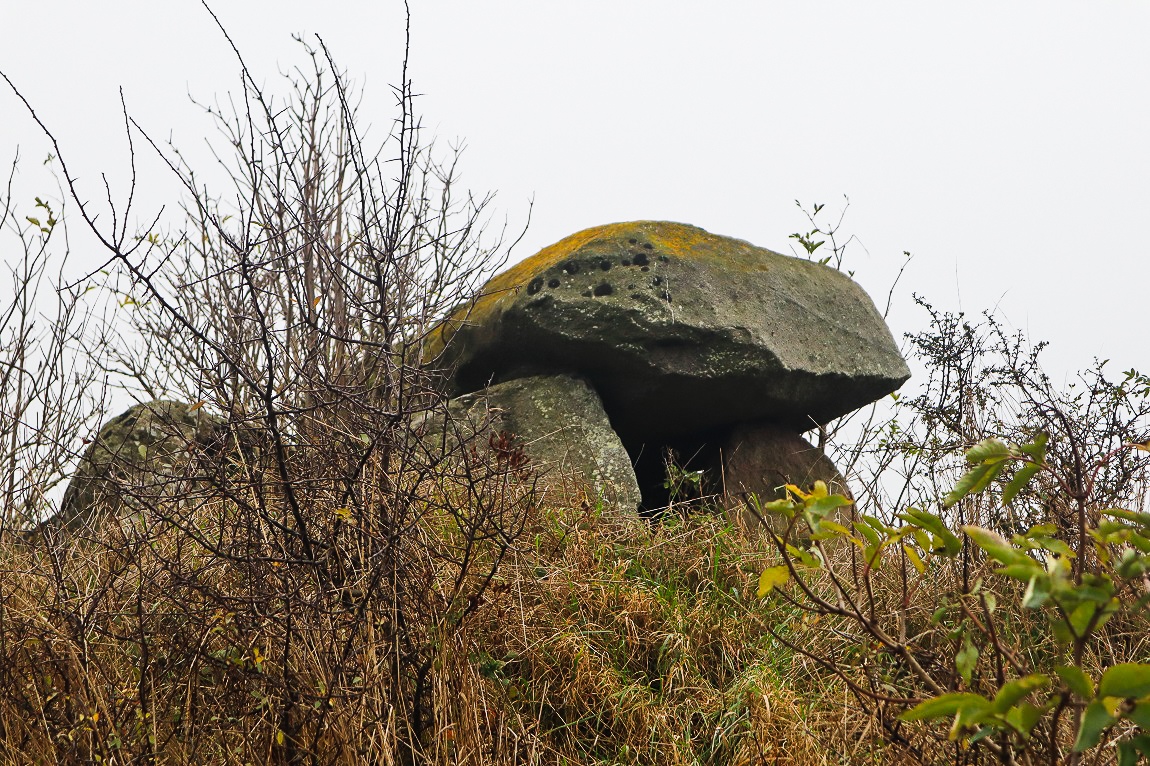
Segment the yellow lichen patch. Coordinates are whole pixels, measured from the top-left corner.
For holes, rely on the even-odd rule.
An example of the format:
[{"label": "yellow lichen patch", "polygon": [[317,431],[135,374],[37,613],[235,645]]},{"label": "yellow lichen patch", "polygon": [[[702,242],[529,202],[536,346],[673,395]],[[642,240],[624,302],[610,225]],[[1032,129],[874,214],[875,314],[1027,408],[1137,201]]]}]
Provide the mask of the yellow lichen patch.
[{"label": "yellow lichen patch", "polygon": [[482,295],[458,310],[432,331],[424,347],[425,356],[432,357],[442,352],[452,335],[465,325],[482,325],[492,320],[506,303],[514,300],[533,278],[562,262],[585,246],[597,240],[632,238],[651,246],[651,252],[659,255],[702,260],[721,258],[725,268],[741,271],[766,269],[762,250],[739,240],[714,235],[694,226],[671,222],[640,221],[608,224],[586,229],[560,240],[494,277],[484,287]]}]

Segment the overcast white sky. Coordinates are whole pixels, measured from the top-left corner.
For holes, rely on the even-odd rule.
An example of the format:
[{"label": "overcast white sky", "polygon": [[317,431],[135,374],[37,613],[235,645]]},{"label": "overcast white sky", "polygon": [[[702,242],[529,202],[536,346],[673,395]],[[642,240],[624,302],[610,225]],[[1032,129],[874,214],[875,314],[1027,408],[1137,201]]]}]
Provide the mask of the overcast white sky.
[{"label": "overcast white sky", "polygon": [[[793,200],[841,209],[843,194],[852,200],[844,227],[864,244],[849,251],[847,266],[881,306],[906,249],[914,256],[896,295],[890,323],[896,334],[923,327],[926,315],[911,306],[910,292],[920,292],[941,307],[974,313],[995,307],[1011,325],[1053,343],[1047,364],[1057,376],[1107,356],[1115,367],[1150,370],[1146,325],[1150,181],[1150,3],[1145,0],[842,1],[510,0],[412,0],[412,69],[425,124],[442,140],[466,140],[462,182],[476,191],[496,190],[498,213],[521,225],[533,197],[533,222],[517,254],[520,258],[579,229],[605,222],[651,218],[686,222],[790,253],[789,235],[805,223]],[[238,88],[238,65],[196,0],[62,0],[38,7],[8,1],[0,9],[0,68],[21,87],[54,130],[88,197],[103,196],[98,173],[106,171],[121,192],[126,159],[117,91],[122,85],[129,109],[153,133],[194,149],[210,127],[186,95],[207,99]],[[254,70],[274,90],[278,68],[301,62],[291,33],[320,34],[351,76],[366,87],[364,116],[384,131],[393,114],[389,84],[398,80],[403,6],[394,0],[316,2],[231,0],[215,7]],[[10,93],[0,91],[0,157],[6,165],[19,145],[23,159],[20,192],[30,198],[50,187],[38,173],[48,147]],[[146,175],[145,209],[171,201],[170,187]],[[100,256],[94,247],[77,242],[78,268]]]}]

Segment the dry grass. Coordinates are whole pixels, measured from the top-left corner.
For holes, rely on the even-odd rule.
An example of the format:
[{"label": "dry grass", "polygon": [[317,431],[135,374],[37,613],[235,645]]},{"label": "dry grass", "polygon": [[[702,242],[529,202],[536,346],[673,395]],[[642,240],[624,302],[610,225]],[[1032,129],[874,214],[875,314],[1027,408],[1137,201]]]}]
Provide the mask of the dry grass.
[{"label": "dry grass", "polygon": [[531,721],[534,740],[571,763],[723,764],[766,763],[795,764],[898,762],[873,735],[873,722],[859,716],[844,687],[771,639],[761,627],[765,621],[793,634],[809,630],[797,611],[756,600],[757,575],[772,555],[762,539],[742,534],[719,518],[703,515],[655,524],[613,523],[587,515],[580,518],[555,518],[536,527],[532,544],[505,572],[504,594],[474,631],[482,650],[475,659],[480,671],[495,684],[522,719]]},{"label": "dry grass", "polygon": [[0,551],[0,759],[1,763],[284,763],[284,689],[293,689],[305,714],[290,731],[301,746],[296,757],[313,763],[613,763],[690,764],[898,762],[840,684],[769,638],[761,626],[765,621],[794,635],[808,629],[796,611],[754,599],[754,580],[770,555],[764,543],[706,514],[657,524],[613,522],[585,510],[538,511],[483,603],[460,623],[449,618],[413,627],[434,647],[430,725],[414,751],[402,748],[403,714],[392,702],[396,684],[386,653],[395,649],[385,602],[341,609],[347,600],[310,593],[311,611],[275,601],[286,572],[302,565],[260,559],[234,560],[210,554],[175,526],[124,525],[91,532],[84,540],[7,544]]},{"label": "dry grass", "polygon": [[[256,556],[234,559],[210,553],[175,525],[126,524],[91,532],[86,538],[0,548],[0,764],[51,763],[600,764],[875,764],[972,762],[922,728],[899,730],[915,747],[891,744],[891,711],[863,705],[828,668],[772,639],[768,629],[815,656],[838,658],[855,681],[901,688],[896,664],[860,650],[860,636],[847,622],[812,617],[781,599],[759,600],[755,592],[759,572],[779,559],[767,541],[705,513],[647,523],[602,516],[586,506],[581,509],[536,509],[486,594],[462,620],[450,612],[405,628],[431,652],[427,720],[417,742],[410,741],[410,711],[396,705],[412,681],[394,676],[397,627],[385,597],[366,603],[344,593],[309,592],[305,565]],[[928,617],[955,581],[943,572],[908,589],[900,577],[874,579],[876,615],[916,637],[921,658],[946,675],[947,637],[931,630]],[[1141,650],[1145,626],[1116,626],[1100,665]],[[1013,614],[1000,621],[1006,640],[1022,647],[1044,633],[1030,617]],[[205,527],[228,516],[222,503],[195,511]],[[446,604],[454,586],[446,577],[431,586]],[[441,519],[428,525],[450,546]],[[1001,592],[1002,605],[1019,595]]]}]

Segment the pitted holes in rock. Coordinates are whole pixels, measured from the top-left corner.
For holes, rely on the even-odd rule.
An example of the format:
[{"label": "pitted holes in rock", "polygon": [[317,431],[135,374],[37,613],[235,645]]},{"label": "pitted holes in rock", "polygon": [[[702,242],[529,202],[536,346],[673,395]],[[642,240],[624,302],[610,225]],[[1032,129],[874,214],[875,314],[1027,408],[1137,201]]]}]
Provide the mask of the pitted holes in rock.
[{"label": "pitted holes in rock", "polygon": [[560,284],[560,280],[556,278],[552,278],[552,279],[548,281],[548,287],[553,288],[551,289],[558,288]]},{"label": "pitted holes in rock", "polygon": [[579,273],[580,269],[580,264],[575,261],[569,261],[563,264],[562,268],[567,274],[572,275]]},{"label": "pitted holes in rock", "polygon": [[537,277],[530,282],[527,289],[528,295],[535,295],[543,288],[544,281],[541,277]]},{"label": "pitted holes in rock", "polygon": [[599,264],[600,269],[604,271],[609,271],[612,267],[612,262],[608,259],[602,259]]},{"label": "pitted holes in rock", "polygon": [[593,294],[597,297],[602,297],[611,295],[614,291],[613,287],[608,282],[603,282],[594,288]]}]

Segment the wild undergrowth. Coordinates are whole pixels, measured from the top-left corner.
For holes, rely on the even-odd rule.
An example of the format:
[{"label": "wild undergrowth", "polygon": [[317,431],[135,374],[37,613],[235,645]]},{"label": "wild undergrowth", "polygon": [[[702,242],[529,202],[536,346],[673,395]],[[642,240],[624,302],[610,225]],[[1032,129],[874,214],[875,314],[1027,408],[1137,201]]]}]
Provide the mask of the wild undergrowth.
[{"label": "wild undergrowth", "polygon": [[[1115,378],[1100,361],[1065,391],[1052,385],[1032,348],[990,316],[977,323],[926,305],[928,328],[909,338],[908,354],[926,371],[915,392],[853,420],[857,439],[833,424],[818,433],[855,497],[828,496],[825,486],[787,486],[787,499],[750,506],[788,531],[779,536],[703,497],[645,519],[591,502],[560,502],[511,434],[429,444],[425,425],[449,410],[442,366],[426,339],[443,317],[472,305],[513,244],[485,234],[489,198],[457,190],[457,149],[444,156],[423,140],[405,61],[392,126],[380,145],[366,144],[356,113],[357,95],[319,40],[277,99],[238,57],[243,80],[231,114],[214,103],[204,110],[219,131],[224,190],[210,192],[176,148],[162,146],[125,113],[133,169],[138,146],[154,151],[187,191],[176,223],[131,232],[135,188],[100,213],[45,125],[62,172],[60,198],[20,210],[8,185],[0,220],[18,255],[11,262],[15,298],[0,311],[0,735],[0,764],[665,764],[1136,763],[1150,751],[1150,672],[1148,664],[1150,379],[1131,369]],[[118,394],[179,401],[210,416],[212,437],[151,471],[108,475],[109,507],[58,524],[56,497],[90,442],[114,379]],[[50,285],[59,309],[44,316],[37,304],[56,247],[67,249],[66,202],[108,257],[104,270]],[[842,246],[818,223],[798,240],[811,257],[827,238],[840,268]],[[690,471],[667,475],[670,495],[702,481]]]},{"label": "wild undergrowth", "polygon": [[[462,619],[449,613],[420,627],[434,649],[429,676],[429,721],[411,758],[428,763],[898,763],[876,734],[874,720],[858,711],[844,686],[812,662],[769,637],[765,623],[803,645],[826,640],[824,629],[794,610],[757,599],[758,573],[769,559],[769,545],[709,514],[655,524],[623,520],[585,509],[536,509],[482,600]],[[355,582],[338,593],[296,593],[311,609],[273,601],[283,579],[311,580],[306,564],[253,555],[237,562],[209,553],[176,525],[138,522],[92,530],[76,539],[5,545],[0,554],[0,755],[5,763],[132,762],[145,753],[157,762],[267,763],[282,757],[284,736],[297,738],[301,763],[403,762],[391,670],[388,604],[357,603]],[[282,696],[289,687],[300,697],[294,731],[284,732]],[[222,504],[204,503],[195,513],[204,529],[230,514]],[[446,576],[431,585],[443,596],[456,587]],[[290,626],[278,618],[285,610],[298,616]]]}]

